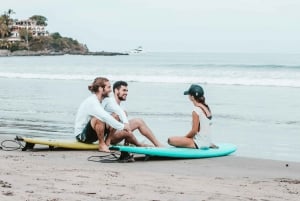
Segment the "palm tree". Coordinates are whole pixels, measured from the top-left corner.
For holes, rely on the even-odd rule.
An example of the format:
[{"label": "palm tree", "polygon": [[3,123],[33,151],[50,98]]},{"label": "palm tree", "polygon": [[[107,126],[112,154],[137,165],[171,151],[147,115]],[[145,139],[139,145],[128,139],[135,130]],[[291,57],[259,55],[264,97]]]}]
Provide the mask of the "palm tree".
[{"label": "palm tree", "polygon": [[15,13],[12,9],[8,9],[8,10],[7,14],[9,15],[10,18],[10,15],[15,14]]},{"label": "palm tree", "polygon": [[2,16],[0,16],[0,38],[4,38],[9,36],[10,35],[10,31],[8,25],[6,23],[6,19]]},{"label": "palm tree", "polygon": [[0,37],[3,38],[10,36],[10,25],[11,25],[13,21],[10,16],[15,13],[12,9],[8,9],[8,11],[6,12],[4,12],[4,14],[0,16]]},{"label": "palm tree", "polygon": [[15,13],[12,9],[8,9],[8,11],[3,13],[5,14],[1,15],[4,17],[6,25],[8,26],[12,24],[13,20],[11,17],[12,14],[16,14]]}]

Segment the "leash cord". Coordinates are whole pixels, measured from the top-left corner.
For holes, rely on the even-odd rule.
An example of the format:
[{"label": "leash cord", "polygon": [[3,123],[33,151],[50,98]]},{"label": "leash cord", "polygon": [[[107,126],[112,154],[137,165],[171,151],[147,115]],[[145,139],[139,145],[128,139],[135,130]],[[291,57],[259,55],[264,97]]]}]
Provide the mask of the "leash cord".
[{"label": "leash cord", "polygon": [[[89,161],[98,162],[102,160],[109,160],[113,161],[117,160],[120,156],[120,154],[113,152],[114,153],[110,153],[106,155],[100,156],[89,156],[87,160]],[[95,159],[98,158],[98,160]]]},{"label": "leash cord", "polygon": [[[1,143],[0,149],[4,151],[13,151],[24,148],[24,146],[20,141],[14,140],[3,140]],[[9,144],[13,144],[12,143],[16,144],[14,146]]]}]

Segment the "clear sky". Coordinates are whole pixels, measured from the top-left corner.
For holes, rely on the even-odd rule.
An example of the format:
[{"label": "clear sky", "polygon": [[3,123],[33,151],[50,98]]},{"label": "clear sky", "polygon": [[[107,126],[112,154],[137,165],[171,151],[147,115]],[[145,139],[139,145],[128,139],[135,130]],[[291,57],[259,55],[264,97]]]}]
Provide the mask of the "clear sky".
[{"label": "clear sky", "polygon": [[123,51],[130,50],[139,46],[143,46],[144,50],[150,52],[157,51],[164,52],[168,51],[185,52],[277,52],[300,53],[300,0],[6,0],[1,0],[0,7],[1,15],[10,8],[17,13],[11,17],[19,19],[26,19],[36,14],[45,16],[48,20],[48,28],[49,33],[58,32],[63,36],[71,37],[87,45],[91,51]]}]

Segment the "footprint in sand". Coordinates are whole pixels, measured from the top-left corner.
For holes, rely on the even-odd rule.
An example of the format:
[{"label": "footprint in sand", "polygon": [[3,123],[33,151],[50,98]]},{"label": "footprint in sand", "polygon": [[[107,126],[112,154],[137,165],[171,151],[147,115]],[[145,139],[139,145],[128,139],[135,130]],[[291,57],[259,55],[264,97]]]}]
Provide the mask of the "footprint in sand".
[{"label": "footprint in sand", "polygon": [[6,188],[11,188],[11,184],[2,180],[0,180],[0,183],[1,187]]}]

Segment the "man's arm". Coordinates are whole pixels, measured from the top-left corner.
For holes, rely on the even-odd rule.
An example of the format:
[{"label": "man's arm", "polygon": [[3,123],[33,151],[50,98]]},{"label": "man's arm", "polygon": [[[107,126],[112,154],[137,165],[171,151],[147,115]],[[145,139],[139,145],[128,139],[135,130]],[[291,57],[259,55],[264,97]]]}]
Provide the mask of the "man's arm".
[{"label": "man's arm", "polygon": [[118,105],[114,99],[114,98],[107,97],[109,98],[105,98],[105,102],[106,101],[104,106],[106,111],[113,112],[118,115],[122,123],[123,122],[124,124],[128,124],[129,122],[126,114],[124,110]]},{"label": "man's arm", "polygon": [[108,124],[112,127],[118,130],[123,130],[125,126],[124,124],[118,121],[113,117],[106,111],[104,109],[101,104],[98,103],[100,102],[96,102],[90,107],[89,108],[90,112],[89,112],[91,116],[93,116],[102,121]]}]

